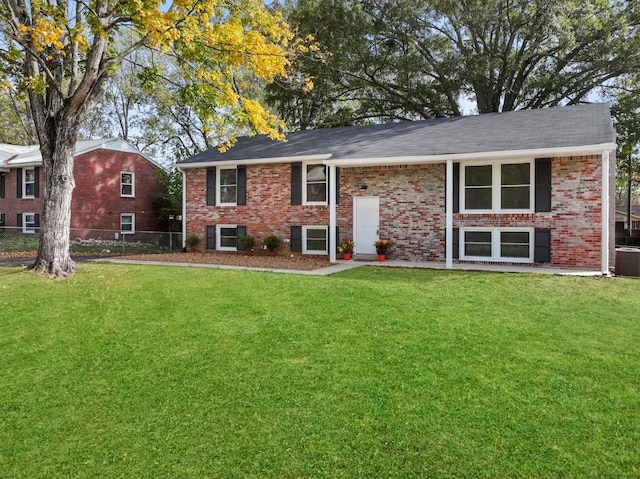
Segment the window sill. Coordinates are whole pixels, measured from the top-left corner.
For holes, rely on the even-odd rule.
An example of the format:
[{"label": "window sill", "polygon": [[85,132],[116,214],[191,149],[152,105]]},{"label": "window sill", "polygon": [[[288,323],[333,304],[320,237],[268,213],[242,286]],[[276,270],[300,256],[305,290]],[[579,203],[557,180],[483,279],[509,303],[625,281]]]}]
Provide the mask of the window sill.
[{"label": "window sill", "polygon": [[531,264],[535,261],[531,258],[504,258],[482,257],[460,257],[459,261],[475,262],[494,263],[508,263]]},{"label": "window sill", "polygon": [[526,214],[534,214],[535,211],[531,209],[524,209],[490,210],[464,210],[460,209],[460,214],[471,215],[493,215]]}]

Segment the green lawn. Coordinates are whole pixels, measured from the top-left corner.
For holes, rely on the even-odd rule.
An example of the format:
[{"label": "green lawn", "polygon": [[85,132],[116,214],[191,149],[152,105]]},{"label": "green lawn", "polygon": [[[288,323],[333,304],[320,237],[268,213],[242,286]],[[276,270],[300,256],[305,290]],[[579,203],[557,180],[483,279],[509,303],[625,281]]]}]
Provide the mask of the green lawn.
[{"label": "green lawn", "polygon": [[65,281],[45,280],[19,268],[0,268],[0,477],[5,478],[335,478],[475,478],[617,478],[640,477],[640,280],[360,268],[329,277],[186,268],[81,263],[75,276]]}]

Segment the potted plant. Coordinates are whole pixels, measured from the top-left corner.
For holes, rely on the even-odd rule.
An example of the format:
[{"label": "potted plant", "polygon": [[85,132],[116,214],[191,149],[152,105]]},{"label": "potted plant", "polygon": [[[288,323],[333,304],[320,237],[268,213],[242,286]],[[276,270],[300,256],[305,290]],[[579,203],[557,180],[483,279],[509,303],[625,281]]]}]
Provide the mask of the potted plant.
[{"label": "potted plant", "polygon": [[378,239],[375,243],[374,243],[378,257],[378,261],[382,262],[385,261],[388,247],[390,243],[389,240]]},{"label": "potted plant", "polygon": [[338,247],[338,252],[342,254],[344,260],[349,260],[351,259],[351,255],[353,251],[354,244],[353,240],[346,240],[348,241],[343,241]]},{"label": "potted plant", "polygon": [[251,256],[253,255],[253,249],[255,245],[255,238],[251,235],[247,235],[240,237],[240,241],[244,246],[246,253],[246,255]]},{"label": "potted plant", "polygon": [[193,234],[186,237],[186,244],[188,251],[188,252],[192,253],[196,251],[196,246],[199,244],[200,240],[199,236],[195,234]]},{"label": "potted plant", "polygon": [[280,241],[278,237],[274,235],[270,235],[266,237],[265,237],[263,241],[263,243],[268,250],[270,255],[275,257],[276,251],[277,247],[278,248]]}]

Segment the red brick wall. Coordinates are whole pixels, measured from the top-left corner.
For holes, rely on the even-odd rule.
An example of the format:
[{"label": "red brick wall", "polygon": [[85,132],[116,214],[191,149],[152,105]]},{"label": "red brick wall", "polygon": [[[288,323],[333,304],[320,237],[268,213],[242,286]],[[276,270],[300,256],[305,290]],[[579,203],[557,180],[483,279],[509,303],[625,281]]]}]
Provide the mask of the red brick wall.
[{"label": "red brick wall", "polygon": [[206,247],[206,225],[230,224],[245,225],[248,233],[256,238],[256,246],[260,245],[264,237],[274,234],[281,239],[281,248],[288,249],[288,244],[283,242],[290,239],[290,229],[292,225],[329,225],[328,206],[314,205],[291,205],[290,164],[276,164],[274,165],[247,166],[247,189],[246,206],[206,206],[206,169],[186,169],[187,181],[187,235],[196,234],[202,239],[197,249],[204,250]]},{"label": "red brick wall", "polygon": [[[76,157],[74,165],[74,176],[76,184],[73,194],[71,208],[72,212],[71,227],[78,229],[103,229],[120,231],[120,213],[135,213],[136,231],[162,231],[167,229],[166,225],[159,220],[157,211],[153,205],[153,198],[163,191],[155,176],[151,163],[141,155],[110,150],[95,150]],[[40,197],[32,199],[16,198],[16,168],[5,173],[5,198],[0,198],[0,213],[5,213],[6,226],[16,226],[16,214],[26,212],[41,213],[43,185],[42,169],[40,169]],[[120,174],[124,171],[135,172],[135,198],[120,197]]]},{"label": "red brick wall", "polygon": [[[420,261],[445,261],[445,164],[350,168],[340,168],[340,200],[336,209],[341,240],[352,238],[353,196],[380,196],[380,237],[390,239],[392,243],[388,256],[393,259]],[[595,269],[599,270],[601,261],[601,157],[554,158],[552,162],[552,211],[547,213],[513,214],[454,214],[454,227],[470,227],[475,226],[548,228],[552,230],[552,265]],[[205,239],[207,225],[224,224],[246,225],[248,233],[260,240],[268,234],[277,234],[281,239],[289,238],[291,225],[328,225],[328,206],[291,206],[290,201],[290,164],[247,166],[247,205],[234,207],[206,206],[206,169],[187,170],[187,234],[196,234]],[[203,240],[199,248],[206,248]],[[359,189],[364,183],[366,190]]]},{"label": "red brick wall", "polygon": [[39,197],[35,198],[17,198],[17,169],[11,169],[7,172],[4,172],[5,192],[5,197],[0,199],[0,213],[5,213],[5,226],[12,227],[17,227],[17,213],[41,213],[42,209],[43,176],[42,169],[39,169]]},{"label": "red brick wall", "polygon": [[[135,231],[163,231],[168,227],[160,221],[152,199],[163,191],[157,180],[151,163],[141,155],[101,149],[92,151],[76,157],[74,167],[74,176],[76,183],[72,200],[72,228],[120,230],[120,213],[135,213]],[[122,197],[120,187],[120,174],[125,171],[135,173],[135,197]]]},{"label": "red brick wall", "polygon": [[[431,261],[444,260],[444,236],[445,216],[444,212],[445,190],[444,176],[445,166],[441,164],[426,165],[354,168],[344,168],[340,170],[340,203],[337,210],[338,223],[341,238],[347,239],[352,236],[353,206],[352,196],[380,196],[379,237],[391,240],[391,245],[388,251],[388,257],[395,259],[419,261]],[[367,190],[360,190],[361,185],[367,185]]]},{"label": "red brick wall", "polygon": [[458,214],[454,215],[454,226],[532,227],[551,229],[551,264],[557,266],[588,268],[599,270],[601,265],[602,213],[601,157],[578,157],[556,158],[552,159],[552,212],[508,215],[486,215]]}]

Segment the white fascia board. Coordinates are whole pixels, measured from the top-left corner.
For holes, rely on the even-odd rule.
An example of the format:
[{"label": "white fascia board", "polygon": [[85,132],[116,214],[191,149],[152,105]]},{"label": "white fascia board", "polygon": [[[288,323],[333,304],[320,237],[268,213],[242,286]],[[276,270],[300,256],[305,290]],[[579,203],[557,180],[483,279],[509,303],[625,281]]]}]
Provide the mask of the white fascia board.
[{"label": "white fascia board", "polygon": [[199,168],[207,168],[219,166],[255,165],[264,164],[290,163],[299,162],[314,162],[323,163],[333,155],[330,154],[324,154],[320,155],[311,155],[288,157],[279,157],[255,159],[227,160],[222,160],[205,162],[181,163],[177,165],[181,170]]},{"label": "white fascia board", "polygon": [[324,164],[342,167],[356,167],[437,163],[444,163],[449,160],[456,161],[483,161],[490,160],[531,158],[542,157],[559,157],[593,155],[601,156],[603,150],[614,151],[617,147],[615,143],[605,143],[605,144],[564,147],[531,149],[527,150],[513,150],[489,151],[485,152],[416,156],[377,158],[333,159],[324,160]]},{"label": "white fascia board", "polygon": [[7,162],[6,166],[10,168],[21,168],[40,167],[44,164],[41,159],[26,158],[22,159],[18,159],[11,161]]}]

